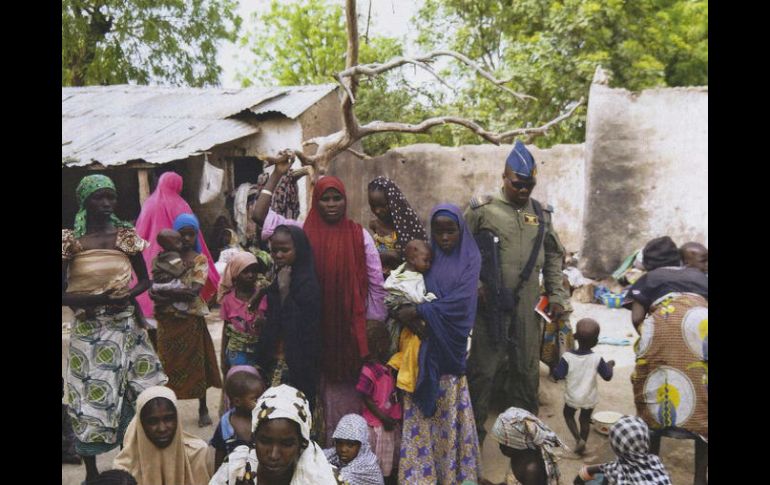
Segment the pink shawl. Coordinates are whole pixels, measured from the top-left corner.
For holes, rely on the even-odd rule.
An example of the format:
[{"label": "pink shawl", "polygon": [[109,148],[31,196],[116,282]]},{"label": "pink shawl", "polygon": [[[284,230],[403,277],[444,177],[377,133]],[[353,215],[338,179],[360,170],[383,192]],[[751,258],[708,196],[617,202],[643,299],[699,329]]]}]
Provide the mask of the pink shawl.
[{"label": "pink shawl", "polygon": [[[172,228],[175,218],[182,213],[193,213],[192,209],[180,195],[183,185],[183,178],[175,172],[165,172],[158,180],[157,188],[144,203],[135,225],[137,234],[142,238],[150,242],[150,246],[142,252],[149,273],[151,271],[153,259],[162,249],[156,241],[157,234],[163,229]],[[207,257],[209,268],[207,281],[200,293],[202,298],[207,301],[216,293],[220,278],[205,242],[201,230],[198,235],[203,254]],[[136,297],[145,316],[150,317],[154,315],[154,305],[147,292]]]}]

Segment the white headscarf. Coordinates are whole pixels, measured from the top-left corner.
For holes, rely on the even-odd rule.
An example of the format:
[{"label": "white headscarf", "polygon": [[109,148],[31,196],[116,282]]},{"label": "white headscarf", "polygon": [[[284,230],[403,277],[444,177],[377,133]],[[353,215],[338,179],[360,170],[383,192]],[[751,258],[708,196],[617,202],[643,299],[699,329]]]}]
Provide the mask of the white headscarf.
[{"label": "white headscarf", "polygon": [[341,461],[334,447],[324,450],[326,457],[330,463],[340,469],[340,477],[352,485],[384,485],[383,475],[376,456],[371,450],[369,443],[369,429],[366,421],[362,416],[355,414],[348,414],[341,418],[333,435],[333,439],[340,439],[356,441],[362,444],[358,454],[351,462],[345,464]]},{"label": "white headscarf", "polygon": [[[252,427],[255,434],[259,424],[265,421],[282,418],[291,420],[299,425],[302,438],[310,444],[301,453],[290,484],[295,485],[335,485],[339,483],[335,477],[333,469],[318,444],[310,440],[310,429],[312,425],[312,419],[307,399],[302,392],[290,386],[284,384],[267,389],[259,399],[252,413]],[[250,463],[253,471],[257,471],[258,463],[255,450],[249,450],[244,446],[236,448],[228,457],[210,481],[208,485],[233,485],[236,479],[242,478],[246,463]]]}]

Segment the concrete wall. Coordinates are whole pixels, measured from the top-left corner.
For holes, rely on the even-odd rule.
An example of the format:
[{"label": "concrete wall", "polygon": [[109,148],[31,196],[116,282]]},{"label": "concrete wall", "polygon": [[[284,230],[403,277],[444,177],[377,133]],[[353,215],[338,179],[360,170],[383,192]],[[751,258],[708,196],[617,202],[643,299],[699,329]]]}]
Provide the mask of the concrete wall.
[{"label": "concrete wall", "polygon": [[615,270],[625,257],[654,237],[669,235],[678,244],[693,240],[708,245],[708,87],[654,89],[635,93],[620,89],[613,89],[596,82],[590,88],[585,149],[586,154],[587,190],[582,266],[585,273],[592,276],[604,276]]},{"label": "concrete wall", "polygon": [[[348,193],[348,215],[366,227],[373,216],[368,206],[367,183],[378,175],[385,175],[396,182],[424,222],[432,206],[442,202],[453,203],[464,209],[473,195],[496,192],[500,188],[505,159],[512,149],[512,145],[472,145],[457,147],[443,147],[436,144],[420,144],[394,149],[371,160],[337,161],[331,166],[330,173],[343,179]],[[533,194],[538,200],[555,206],[554,223],[564,245],[571,251],[578,251],[582,238],[585,173],[583,167],[583,145],[558,145],[550,149],[541,150],[534,146],[528,146],[538,163],[538,184]]]}]

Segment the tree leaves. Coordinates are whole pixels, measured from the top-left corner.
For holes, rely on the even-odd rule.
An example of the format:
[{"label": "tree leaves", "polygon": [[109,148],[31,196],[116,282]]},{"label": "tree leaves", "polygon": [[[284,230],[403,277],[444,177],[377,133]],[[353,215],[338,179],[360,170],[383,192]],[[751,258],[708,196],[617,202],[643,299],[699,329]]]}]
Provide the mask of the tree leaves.
[{"label": "tree leaves", "polygon": [[145,84],[152,82],[176,85],[199,86],[218,84],[221,70],[216,61],[217,43],[222,40],[234,40],[242,22],[235,12],[237,4],[235,0],[93,0],[89,2],[74,0],[62,0],[62,86],[81,85],[134,83]]},{"label": "tree leaves", "polygon": [[[476,61],[496,67],[494,74],[501,78],[512,77],[511,89],[538,97],[538,102],[503,103],[495,89],[481,82],[463,86],[462,93],[454,103],[461,116],[470,117],[489,127],[537,124],[552,118],[571,101],[587,95],[596,66],[601,65],[613,73],[612,85],[634,90],[659,86],[708,85],[708,2],[704,0],[517,0],[426,0],[417,18],[421,34],[419,40],[425,48],[443,47],[465,52]],[[563,123],[548,135],[539,139],[541,145],[563,142],[578,143],[584,140],[585,108],[581,107],[576,116]],[[461,65],[452,72],[457,80],[474,75]]]}]

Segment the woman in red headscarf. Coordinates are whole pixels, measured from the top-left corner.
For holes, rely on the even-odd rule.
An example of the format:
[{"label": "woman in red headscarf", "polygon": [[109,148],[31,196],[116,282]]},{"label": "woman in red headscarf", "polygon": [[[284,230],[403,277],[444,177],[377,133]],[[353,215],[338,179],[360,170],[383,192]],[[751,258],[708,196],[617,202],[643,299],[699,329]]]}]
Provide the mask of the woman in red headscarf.
[{"label": "woman in red headscarf", "polygon": [[369,352],[366,339],[366,324],[381,324],[387,315],[385,305],[381,262],[372,236],[361,226],[346,217],[346,195],[343,183],[335,177],[328,176],[320,178],[313,191],[312,205],[304,225],[300,222],[284,218],[269,209],[272,192],[283,174],[288,171],[290,163],[285,159],[275,164],[275,169],[260,193],[251,215],[252,219],[262,228],[262,239],[268,239],[277,225],[286,224],[302,226],[310,242],[322,295],[321,335],[322,335],[320,404],[323,409],[325,429],[328,430],[326,444],[331,447],[331,435],[341,417],[350,413],[360,414],[362,407],[360,397],[355,388],[363,361]]},{"label": "woman in red headscarf", "polygon": [[[149,247],[142,252],[148,271],[152,270],[152,261],[162,250],[156,240],[158,233],[163,229],[172,228],[174,221],[181,213],[194,213],[188,203],[180,196],[183,185],[183,178],[175,172],[166,172],[160,176],[156,189],[144,203],[136,223],[136,229],[137,235],[150,243]],[[213,260],[201,233],[198,235],[202,252],[208,260],[209,267],[207,280],[200,294],[204,301],[208,301],[217,291],[220,279]],[[137,300],[148,323],[152,327],[150,335],[154,343],[157,324],[154,318],[154,305],[147,292],[138,295]]]}]

